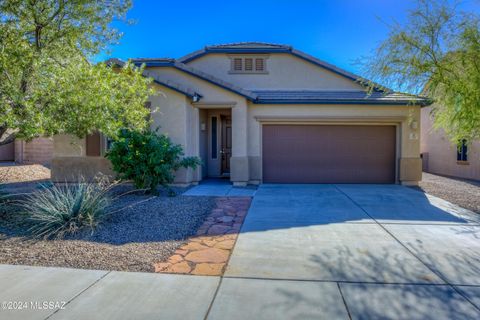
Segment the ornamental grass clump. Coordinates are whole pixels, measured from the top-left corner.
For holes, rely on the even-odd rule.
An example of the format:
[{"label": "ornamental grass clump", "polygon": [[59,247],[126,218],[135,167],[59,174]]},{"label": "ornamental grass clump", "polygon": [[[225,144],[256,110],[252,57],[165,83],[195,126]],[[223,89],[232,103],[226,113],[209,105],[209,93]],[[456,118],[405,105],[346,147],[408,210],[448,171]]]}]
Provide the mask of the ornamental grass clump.
[{"label": "ornamental grass clump", "polygon": [[107,207],[111,204],[112,200],[110,192],[114,185],[105,180],[91,182],[67,183],[60,185],[55,184],[49,187],[45,187],[34,192],[18,202],[18,206],[25,215],[27,220],[31,225],[29,230],[34,237],[43,239],[62,238],[67,235],[72,235],[83,229],[90,229],[93,231],[105,217],[107,213]]}]

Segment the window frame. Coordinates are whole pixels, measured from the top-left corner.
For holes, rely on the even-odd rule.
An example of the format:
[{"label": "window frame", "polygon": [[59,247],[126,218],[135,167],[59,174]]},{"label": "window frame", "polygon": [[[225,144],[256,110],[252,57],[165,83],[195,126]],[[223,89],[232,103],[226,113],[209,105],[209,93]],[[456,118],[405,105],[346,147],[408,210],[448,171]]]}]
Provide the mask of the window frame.
[{"label": "window frame", "polygon": [[218,123],[219,125],[218,117],[215,115],[210,118],[211,135],[210,140],[210,158],[213,160],[218,160],[218,147],[219,143],[218,138]]},{"label": "window frame", "polygon": [[[230,62],[230,67],[229,74],[268,74],[267,67],[267,60],[269,57],[269,55],[259,55],[245,54],[243,55],[228,55]],[[263,70],[257,70],[257,60],[262,58],[263,62]],[[251,70],[246,70],[246,59],[252,59],[251,66]],[[237,66],[235,62],[237,59],[241,59],[241,70],[236,70],[235,67]]]},{"label": "window frame", "polygon": [[462,140],[458,142],[457,147],[457,163],[462,164],[468,164],[468,142],[466,139],[462,139]]}]

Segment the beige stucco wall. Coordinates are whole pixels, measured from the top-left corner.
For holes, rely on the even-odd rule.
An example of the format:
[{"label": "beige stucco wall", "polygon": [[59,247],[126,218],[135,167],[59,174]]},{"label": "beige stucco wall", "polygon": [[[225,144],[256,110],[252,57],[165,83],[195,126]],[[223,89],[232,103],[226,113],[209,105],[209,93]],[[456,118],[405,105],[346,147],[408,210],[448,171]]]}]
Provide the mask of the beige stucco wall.
[{"label": "beige stucco wall", "polygon": [[480,141],[476,141],[468,145],[468,163],[457,163],[457,146],[453,144],[446,136],[442,129],[435,130],[433,127],[433,120],[430,114],[431,107],[422,108],[421,147],[421,151],[424,155],[424,169],[428,172],[457,177],[471,179],[480,180]]},{"label": "beige stucco wall", "polygon": [[[160,132],[168,134],[174,143],[181,144],[186,156],[200,156],[201,151],[200,144],[200,108],[207,108],[210,101],[215,104],[209,107],[219,108],[223,106],[227,108],[234,106],[245,115],[232,119],[232,141],[233,147],[232,154],[247,161],[246,146],[246,100],[240,96],[172,68],[153,68],[149,70],[157,73],[160,78],[166,81],[170,80],[201,93],[203,97],[201,106],[193,106],[189,98],[182,94],[159,85],[154,86],[159,91],[157,95],[150,97],[151,107],[153,111],[151,128],[160,127]],[[63,135],[54,137],[54,156],[58,158],[73,157],[86,157],[85,152],[86,145],[85,140]],[[195,170],[189,169],[180,169],[176,174],[175,183],[180,184],[194,183],[201,180],[203,174],[201,166]],[[245,183],[248,179],[248,174],[243,174]],[[58,176],[58,181],[64,178]],[[60,175],[62,171],[55,171]],[[56,162],[57,167],[60,162]],[[240,174],[244,173],[243,169]]]},{"label": "beige stucco wall", "polygon": [[[331,124],[390,125],[397,125],[397,157],[398,163],[397,177],[400,182],[407,184],[414,183],[421,179],[420,142],[419,138],[420,106],[379,106],[355,105],[260,105],[250,104],[248,118],[248,151],[250,166],[250,179],[253,184],[261,181],[261,124],[266,123]],[[402,166],[403,171],[399,170]]]},{"label": "beige stucco wall", "polygon": [[269,54],[266,62],[268,74],[233,74],[229,72],[231,68],[230,59],[228,54],[209,54],[192,61],[187,64],[199,70],[206,72],[226,81],[247,89],[274,89],[281,90],[310,89],[318,90],[322,89],[327,90],[358,90],[362,89],[360,85],[346,78],[299,58],[289,54]]},{"label": "beige stucco wall", "polygon": [[[186,155],[200,155],[199,138],[199,125],[200,121],[198,108],[232,108],[232,152],[231,165],[232,169],[231,176],[232,181],[243,183],[248,181],[247,129],[247,102],[245,98],[239,95],[173,68],[168,67],[166,68],[149,68],[149,71],[156,72],[159,78],[165,81],[171,81],[180,84],[185,87],[190,88],[199,93],[203,96],[199,104],[190,104],[187,109],[189,113],[188,118],[189,123],[188,128],[192,129],[189,136],[192,142],[191,147],[186,148]],[[194,179],[200,180],[202,174],[200,169],[193,173]],[[240,163],[242,167],[236,165],[233,163]]]}]

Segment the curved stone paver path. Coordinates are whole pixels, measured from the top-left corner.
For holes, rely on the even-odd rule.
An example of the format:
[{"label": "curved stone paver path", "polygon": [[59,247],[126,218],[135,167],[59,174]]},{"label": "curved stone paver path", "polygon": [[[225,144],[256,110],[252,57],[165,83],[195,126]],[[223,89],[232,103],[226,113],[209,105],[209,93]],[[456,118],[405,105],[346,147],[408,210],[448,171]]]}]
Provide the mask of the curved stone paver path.
[{"label": "curved stone paver path", "polygon": [[190,238],[186,244],[177,249],[171,257],[165,262],[161,262],[154,264],[155,272],[160,273],[173,273],[203,275],[222,275],[231,253],[245,217],[251,202],[251,198],[247,197],[223,197],[216,199],[216,206],[198,230],[196,236]]}]

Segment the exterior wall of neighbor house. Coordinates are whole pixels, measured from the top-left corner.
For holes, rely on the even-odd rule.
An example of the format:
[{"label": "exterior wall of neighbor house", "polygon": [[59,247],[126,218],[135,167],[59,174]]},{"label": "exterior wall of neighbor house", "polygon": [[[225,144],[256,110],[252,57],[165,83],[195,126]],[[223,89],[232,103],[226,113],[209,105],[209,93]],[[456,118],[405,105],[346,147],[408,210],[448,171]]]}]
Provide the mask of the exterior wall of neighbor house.
[{"label": "exterior wall of neighbor house", "polygon": [[262,176],[261,126],[266,123],[311,124],[348,124],[371,125],[397,125],[397,180],[404,184],[414,184],[421,180],[421,168],[419,132],[420,112],[420,106],[389,106],[347,105],[260,105],[250,104],[248,118],[248,151],[250,168],[249,175],[249,180],[252,184],[261,182]]},{"label": "exterior wall of neighbor house", "polygon": [[37,164],[50,165],[52,160],[53,156],[54,143],[52,138],[41,137],[28,142],[18,139],[15,142],[15,162],[22,164]]},{"label": "exterior wall of neighbor house", "polygon": [[421,150],[423,157],[423,169],[427,172],[468,179],[480,180],[480,141],[476,141],[468,144],[468,162],[457,162],[457,146],[453,144],[446,136],[443,130],[439,129],[437,130],[433,128],[433,120],[430,114],[432,107],[424,107],[422,111],[421,144]]},{"label": "exterior wall of neighbor house", "polygon": [[[297,57],[287,54],[267,54],[266,67],[267,74],[238,74],[230,73],[231,67],[231,61],[228,54],[209,54],[187,63],[189,65],[226,81],[244,88],[255,90],[270,89],[283,90],[308,89],[317,90],[321,89],[328,90],[362,90],[361,86],[353,81]],[[236,56],[248,56],[240,54]]]},{"label": "exterior wall of neighbor house", "polygon": [[109,176],[113,176],[111,165],[108,160],[103,157],[86,157],[86,138],[81,139],[70,135],[54,135],[53,155],[51,173],[51,180],[58,182],[64,182],[77,181],[82,179],[91,180],[99,174],[104,174]]}]

